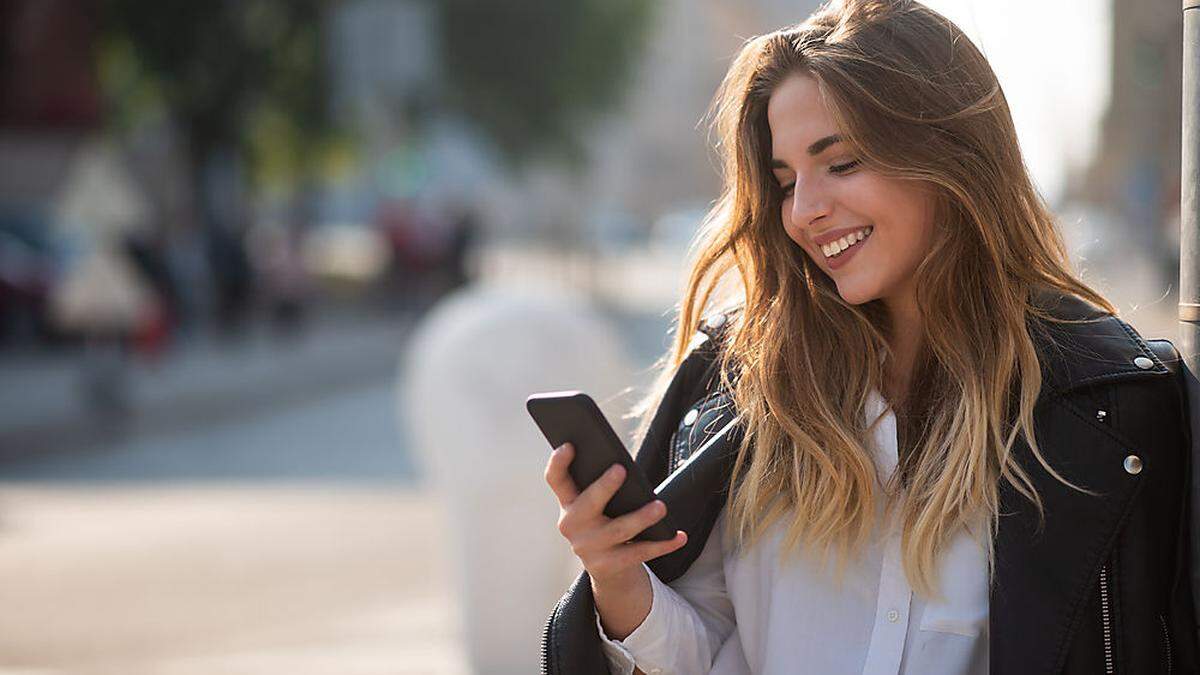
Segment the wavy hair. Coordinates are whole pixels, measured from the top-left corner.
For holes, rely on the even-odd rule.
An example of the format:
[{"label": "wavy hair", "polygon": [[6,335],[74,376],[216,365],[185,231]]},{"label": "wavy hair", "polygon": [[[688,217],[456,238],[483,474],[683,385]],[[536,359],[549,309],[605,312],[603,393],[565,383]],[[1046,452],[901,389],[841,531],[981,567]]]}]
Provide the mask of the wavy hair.
[{"label": "wavy hair", "polygon": [[[723,384],[731,393],[747,434],[737,451],[726,507],[730,534],[738,546],[751,546],[778,520],[787,527],[781,552],[808,551],[823,561],[835,553],[838,570],[869,541],[880,504],[900,516],[904,569],[917,592],[937,597],[937,560],[953,536],[964,528],[982,544],[992,562],[1000,481],[1007,481],[1041,510],[1041,499],[1015,458],[1014,445],[1022,437],[1045,470],[1070,486],[1043,458],[1034,435],[1033,410],[1042,386],[1030,318],[1053,319],[1034,302],[1038,290],[1057,289],[1115,314],[1113,306],[1074,275],[1054,218],[1028,176],[1005,95],[985,57],[951,20],[912,0],[834,0],[799,24],[746,41],[719,88],[711,109],[724,186],[693,244],[688,279],[675,319],[673,346],[660,362],[663,370],[657,385],[634,412],[643,415],[642,433],[672,373],[687,355],[703,315],[735,304],[742,308],[722,341]],[[781,221],[781,192],[770,169],[771,136],[765,110],[774,89],[793,73],[813,76],[842,134],[867,170],[935,187],[934,242],[916,272],[917,300],[923,316],[923,343],[910,394],[890,403],[897,414],[901,449],[898,470],[881,490],[872,460],[872,423],[865,418],[871,391],[882,392],[890,332],[889,314],[879,299],[856,306],[843,301],[831,279],[787,236]]]}]

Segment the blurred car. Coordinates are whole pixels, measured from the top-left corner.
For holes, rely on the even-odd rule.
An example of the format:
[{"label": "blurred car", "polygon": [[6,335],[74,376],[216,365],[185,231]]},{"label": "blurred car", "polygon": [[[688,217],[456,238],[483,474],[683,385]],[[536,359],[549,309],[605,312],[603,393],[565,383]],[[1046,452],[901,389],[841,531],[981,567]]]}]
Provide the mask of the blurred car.
[{"label": "blurred car", "polygon": [[0,215],[0,340],[19,339],[31,337],[43,340],[57,339],[60,335],[49,318],[49,296],[62,273],[64,250],[47,234],[48,229],[43,219],[31,214],[10,214]]}]

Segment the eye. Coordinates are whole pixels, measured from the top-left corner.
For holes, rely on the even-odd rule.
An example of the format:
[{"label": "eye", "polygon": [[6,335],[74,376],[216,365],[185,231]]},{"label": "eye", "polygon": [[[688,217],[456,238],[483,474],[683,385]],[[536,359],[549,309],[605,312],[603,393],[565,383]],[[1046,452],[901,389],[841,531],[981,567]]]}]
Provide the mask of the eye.
[{"label": "eye", "polygon": [[829,168],[830,172],[836,174],[842,174],[850,171],[860,165],[860,160],[857,159],[840,165],[834,165]]},{"label": "eye", "polygon": [[793,181],[787,184],[779,186],[781,191],[784,196],[790,196],[794,190],[795,182]]}]

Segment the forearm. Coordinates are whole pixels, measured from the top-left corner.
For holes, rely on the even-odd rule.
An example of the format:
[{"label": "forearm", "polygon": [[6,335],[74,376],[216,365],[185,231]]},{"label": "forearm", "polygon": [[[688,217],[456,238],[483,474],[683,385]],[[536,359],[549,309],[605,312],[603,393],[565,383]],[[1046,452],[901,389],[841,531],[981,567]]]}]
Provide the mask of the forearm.
[{"label": "forearm", "polygon": [[608,579],[599,583],[592,579],[592,589],[597,613],[605,632],[611,639],[622,640],[628,636],[644,622],[652,607],[653,591],[648,574],[642,565],[630,569],[629,574],[617,579]]}]

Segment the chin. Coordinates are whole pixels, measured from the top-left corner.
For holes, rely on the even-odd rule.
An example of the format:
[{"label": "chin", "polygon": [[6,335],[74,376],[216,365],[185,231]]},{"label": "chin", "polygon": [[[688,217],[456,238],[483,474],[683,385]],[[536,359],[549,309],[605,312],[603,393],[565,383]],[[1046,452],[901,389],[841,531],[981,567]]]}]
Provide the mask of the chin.
[{"label": "chin", "polygon": [[846,303],[853,305],[861,305],[876,299],[881,296],[872,290],[853,283],[841,283],[836,284],[839,294]]}]

